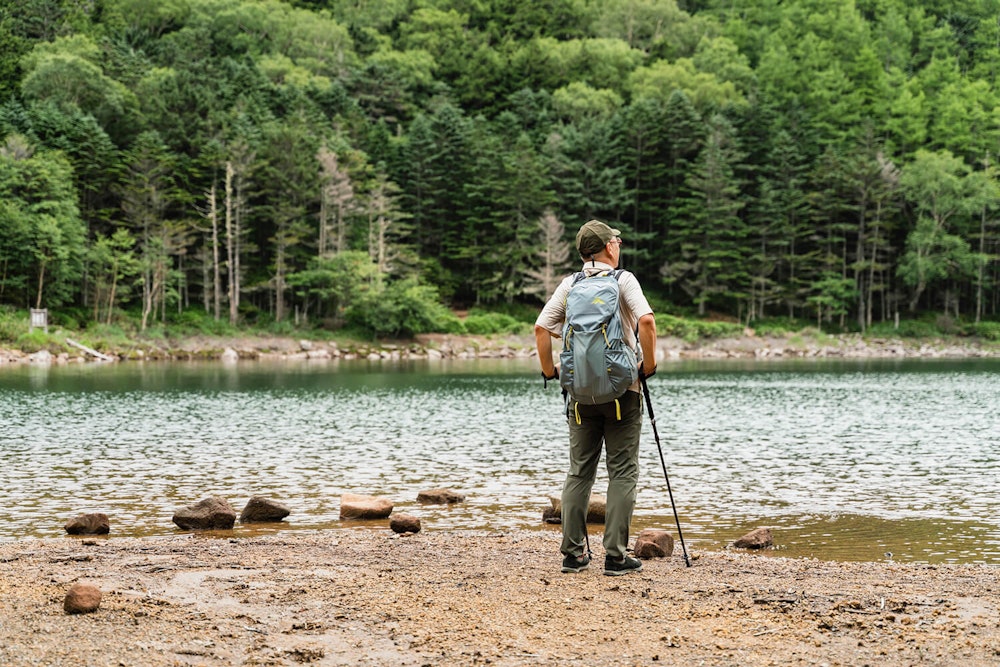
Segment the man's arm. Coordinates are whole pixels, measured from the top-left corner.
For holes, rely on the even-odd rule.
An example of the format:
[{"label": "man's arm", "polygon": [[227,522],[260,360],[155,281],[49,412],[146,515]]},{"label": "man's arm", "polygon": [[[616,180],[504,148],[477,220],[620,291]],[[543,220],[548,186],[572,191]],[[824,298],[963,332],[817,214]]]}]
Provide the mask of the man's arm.
[{"label": "man's arm", "polygon": [[643,362],[641,370],[643,376],[648,376],[655,372],[656,366],[656,345],[657,335],[654,314],[648,313],[640,318],[638,322],[638,337],[640,346],[642,350]]},{"label": "man's arm", "polygon": [[552,352],[553,352],[551,340],[553,336],[550,331],[539,325],[535,325],[534,329],[536,341],[536,347],[542,374],[547,378],[552,378],[556,376],[556,368],[552,359]]}]

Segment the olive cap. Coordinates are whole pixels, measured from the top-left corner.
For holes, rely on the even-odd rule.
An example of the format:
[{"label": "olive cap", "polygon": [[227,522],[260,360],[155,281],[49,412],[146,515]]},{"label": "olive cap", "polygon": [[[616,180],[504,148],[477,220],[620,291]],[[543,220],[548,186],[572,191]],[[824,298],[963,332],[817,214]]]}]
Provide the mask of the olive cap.
[{"label": "olive cap", "polygon": [[610,242],[612,238],[620,236],[621,232],[617,229],[612,228],[606,224],[597,220],[591,220],[581,226],[576,237],[576,246],[581,256],[588,257],[598,253]]}]

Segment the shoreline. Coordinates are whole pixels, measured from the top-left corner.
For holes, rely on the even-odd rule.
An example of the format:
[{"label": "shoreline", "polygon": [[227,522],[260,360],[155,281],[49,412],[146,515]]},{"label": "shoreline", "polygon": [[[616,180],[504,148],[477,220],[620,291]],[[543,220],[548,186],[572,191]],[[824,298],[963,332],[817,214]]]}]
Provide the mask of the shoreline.
[{"label": "shoreline", "polygon": [[[410,340],[351,345],[343,348],[335,342],[310,340],[289,336],[193,336],[167,343],[136,343],[127,349],[96,350],[74,343],[73,352],[63,351],[54,354],[46,349],[28,352],[0,346],[0,365],[146,361],[217,361],[274,360],[300,361],[363,360],[374,361],[532,358],[536,356],[533,337],[521,335],[465,336],[442,334],[424,334]],[[759,360],[780,359],[907,359],[927,358],[944,359],[1000,358],[1000,343],[971,339],[949,338],[917,339],[864,337],[859,334],[760,336],[749,334],[735,338],[706,339],[690,342],[674,337],[659,337],[657,341],[657,361],[662,362],[704,359],[710,360],[729,359]]]},{"label": "shoreline", "polygon": [[[644,571],[619,577],[602,577],[600,552],[589,570],[576,575],[559,573],[558,537],[522,532],[432,532],[406,536],[339,529],[320,534],[208,540],[192,533],[168,538],[64,538],[0,545],[0,602],[6,610],[0,628],[0,663],[14,666],[39,664],[92,665],[486,665],[506,666],[705,664],[710,665],[995,665],[1000,652],[998,569],[987,566],[842,563],[758,556],[752,553],[694,553],[691,568],[678,555],[644,561]],[[63,613],[62,600],[70,586],[77,582],[97,586],[103,594],[99,610],[82,616]]]}]

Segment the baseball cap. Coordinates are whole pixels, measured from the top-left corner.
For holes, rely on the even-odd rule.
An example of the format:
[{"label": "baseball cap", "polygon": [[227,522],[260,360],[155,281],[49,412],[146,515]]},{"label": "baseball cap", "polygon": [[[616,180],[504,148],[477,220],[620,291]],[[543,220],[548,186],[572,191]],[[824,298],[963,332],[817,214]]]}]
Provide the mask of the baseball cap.
[{"label": "baseball cap", "polygon": [[581,256],[588,257],[597,253],[613,238],[621,235],[621,232],[617,229],[612,228],[606,224],[597,220],[591,220],[581,226],[576,238],[576,246]]}]

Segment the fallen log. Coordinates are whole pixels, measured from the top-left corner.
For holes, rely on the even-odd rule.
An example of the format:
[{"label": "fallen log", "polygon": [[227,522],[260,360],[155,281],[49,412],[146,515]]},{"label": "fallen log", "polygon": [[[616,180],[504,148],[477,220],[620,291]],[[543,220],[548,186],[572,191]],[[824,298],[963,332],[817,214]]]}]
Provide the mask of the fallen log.
[{"label": "fallen log", "polygon": [[102,360],[107,361],[114,361],[114,358],[99,352],[70,339],[66,337],[66,342],[73,347],[77,348]]}]

